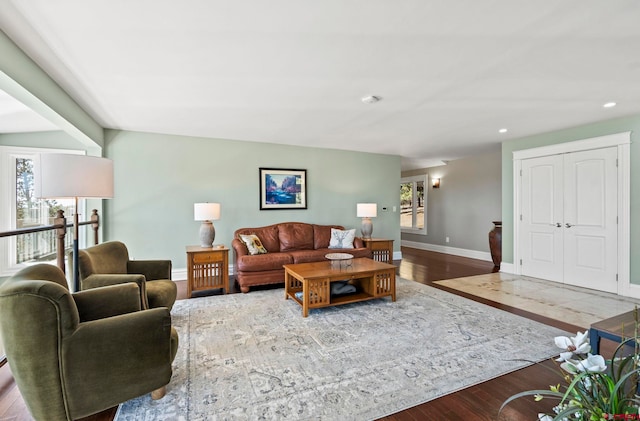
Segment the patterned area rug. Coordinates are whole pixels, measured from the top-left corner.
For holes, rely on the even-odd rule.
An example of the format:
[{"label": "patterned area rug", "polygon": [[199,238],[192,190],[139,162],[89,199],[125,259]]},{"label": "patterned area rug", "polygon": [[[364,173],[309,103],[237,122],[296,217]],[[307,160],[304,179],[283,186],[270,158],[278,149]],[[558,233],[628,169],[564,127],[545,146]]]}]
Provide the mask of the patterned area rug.
[{"label": "patterned area rug", "polygon": [[539,361],[558,354],[552,338],[566,332],[414,282],[398,278],[396,303],[387,298],[310,311],[309,318],[302,318],[300,306],[291,300],[284,300],[284,289],[190,299],[176,302],[172,314],[181,341],[167,395],[159,401],[152,401],[148,395],[124,403],[119,410],[116,421],[156,420],[363,420],[379,418],[525,366],[519,359]]}]

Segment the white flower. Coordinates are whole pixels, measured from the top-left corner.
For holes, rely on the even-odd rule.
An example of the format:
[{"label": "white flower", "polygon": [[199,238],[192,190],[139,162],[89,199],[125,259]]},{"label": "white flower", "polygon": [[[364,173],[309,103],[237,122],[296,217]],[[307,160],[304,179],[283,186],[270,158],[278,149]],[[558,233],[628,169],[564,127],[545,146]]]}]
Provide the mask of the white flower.
[{"label": "white flower", "polygon": [[541,421],[553,421],[553,417],[550,417],[552,416],[540,413],[538,415],[538,420]]},{"label": "white flower", "polygon": [[582,360],[567,360],[561,364],[561,368],[568,372],[572,374],[576,374],[580,372],[603,372],[607,369],[606,365],[605,360],[602,356],[596,355],[588,354],[587,358]]},{"label": "white flower", "polygon": [[591,349],[588,339],[588,330],[582,333],[577,332],[576,337],[559,336],[554,338],[555,345],[566,351],[561,353],[556,361],[568,361],[575,355],[580,355],[587,354]]}]

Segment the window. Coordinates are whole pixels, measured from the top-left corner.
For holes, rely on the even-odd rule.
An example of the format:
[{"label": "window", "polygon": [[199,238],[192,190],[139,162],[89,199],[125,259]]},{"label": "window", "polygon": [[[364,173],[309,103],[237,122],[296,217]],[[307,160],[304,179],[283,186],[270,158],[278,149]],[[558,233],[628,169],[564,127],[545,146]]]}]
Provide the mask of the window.
[{"label": "window", "polygon": [[427,184],[427,175],[421,175],[412,177],[402,178],[400,186],[401,220],[401,232],[420,234],[426,235],[426,215],[425,211],[426,199],[426,192],[425,187]]},{"label": "window", "polygon": [[[0,160],[2,171],[2,182],[0,186],[0,195],[2,206],[0,210],[0,231],[7,231],[53,224],[57,210],[62,208],[69,223],[74,211],[74,200],[63,200],[39,199],[34,197],[34,167],[37,156],[41,153],[64,152],[60,151],[30,148],[0,147]],[[41,232],[3,238],[0,242],[0,276],[9,275],[18,270],[24,265],[32,262],[55,261],[56,257],[56,242],[57,238],[55,229]],[[70,248],[72,241],[72,235],[67,235],[66,240]]]}]

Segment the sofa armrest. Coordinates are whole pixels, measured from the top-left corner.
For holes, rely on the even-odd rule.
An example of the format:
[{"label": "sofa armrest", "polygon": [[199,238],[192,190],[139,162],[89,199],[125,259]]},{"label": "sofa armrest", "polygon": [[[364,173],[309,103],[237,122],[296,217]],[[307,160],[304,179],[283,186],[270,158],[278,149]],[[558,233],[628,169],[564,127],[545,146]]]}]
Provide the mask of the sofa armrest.
[{"label": "sofa armrest", "polygon": [[81,285],[81,289],[85,290],[107,286],[127,283],[132,282],[138,286],[141,309],[149,309],[146,288],[146,283],[145,276],[140,274],[94,274],[82,279]]},{"label": "sofa armrest", "polygon": [[236,258],[241,256],[248,255],[248,250],[246,246],[243,242],[236,238],[232,240],[231,245],[234,251]]},{"label": "sofa armrest", "polygon": [[355,237],[354,240],[354,248],[365,248],[364,242],[363,242],[362,238],[358,237]]},{"label": "sofa armrest", "polygon": [[171,276],[172,264],[171,260],[131,260],[127,262],[127,272],[130,274],[141,274],[145,276],[146,280],[152,281],[150,280],[166,279],[171,280]]},{"label": "sofa armrest", "polygon": [[129,282],[128,283],[113,285],[76,292],[72,296],[76,304],[81,322],[90,321],[122,314],[125,314],[141,310],[141,304],[139,288],[137,284]]}]

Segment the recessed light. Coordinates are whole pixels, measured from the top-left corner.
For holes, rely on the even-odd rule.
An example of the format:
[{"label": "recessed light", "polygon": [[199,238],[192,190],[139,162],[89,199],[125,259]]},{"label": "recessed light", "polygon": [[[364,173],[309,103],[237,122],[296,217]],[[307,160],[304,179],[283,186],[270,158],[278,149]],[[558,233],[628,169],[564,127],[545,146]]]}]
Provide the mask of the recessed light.
[{"label": "recessed light", "polygon": [[499,133],[505,133],[509,130],[506,128],[501,128],[500,130],[499,128]]},{"label": "recessed light", "polygon": [[616,106],[617,105],[616,102],[608,102],[603,105],[604,108],[611,108]]},{"label": "recessed light", "polygon": [[382,97],[377,96],[373,95],[372,95],[361,98],[361,99],[363,103],[372,104],[380,101],[381,99],[382,101]]}]

